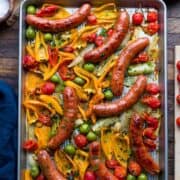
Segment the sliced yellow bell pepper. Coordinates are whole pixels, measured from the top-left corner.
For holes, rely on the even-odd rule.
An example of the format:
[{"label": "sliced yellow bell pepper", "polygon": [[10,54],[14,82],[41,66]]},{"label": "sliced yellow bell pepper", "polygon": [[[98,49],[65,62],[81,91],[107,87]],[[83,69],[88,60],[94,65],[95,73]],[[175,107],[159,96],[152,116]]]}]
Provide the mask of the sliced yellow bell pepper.
[{"label": "sliced yellow bell pepper", "polygon": [[82,87],[71,81],[65,81],[65,85],[71,87],[75,89],[78,96],[80,100],[88,101],[89,98],[85,92],[84,94],[84,90],[83,92]]},{"label": "sliced yellow bell pepper", "polygon": [[35,46],[35,53],[36,59],[38,62],[47,61],[48,61],[49,57],[48,50],[48,48],[45,42],[44,43],[44,38],[42,33],[38,31],[37,33],[36,31]]},{"label": "sliced yellow bell pepper", "polygon": [[51,128],[47,126],[43,126],[41,127],[35,127],[34,131],[35,135],[37,138],[38,145],[39,149],[41,149],[46,148],[49,140],[49,134],[51,129],[49,129]]},{"label": "sliced yellow bell pepper", "polygon": [[61,106],[57,100],[52,96],[44,95],[40,95],[39,98],[40,100],[48,104],[49,105],[50,104],[55,110],[58,114],[63,115],[63,110]]},{"label": "sliced yellow bell pepper", "polygon": [[76,165],[70,157],[61,150],[57,150],[54,155],[54,159],[58,170],[66,177],[71,173],[73,172],[77,172],[78,169]]},{"label": "sliced yellow bell pepper", "polygon": [[111,130],[106,128],[102,128],[101,131],[101,146],[104,153],[104,154],[108,160],[111,160],[113,155],[113,148],[114,144],[112,143],[113,135],[112,131]]},{"label": "sliced yellow bell pepper", "polygon": [[120,163],[120,165],[126,168],[127,168],[128,160],[130,156],[129,153],[130,148],[129,137],[127,136],[125,136],[121,134],[117,134],[113,137],[112,142],[113,140],[113,149],[116,160]]},{"label": "sliced yellow bell pepper", "polygon": [[30,170],[28,169],[27,169],[23,171],[24,176],[23,180],[33,180],[33,179],[30,174]]},{"label": "sliced yellow bell pepper", "polygon": [[34,48],[32,48],[31,44],[27,44],[26,46],[26,50],[28,54],[32,56],[32,57],[36,59],[35,52],[34,53]]},{"label": "sliced yellow bell pepper", "polygon": [[51,67],[50,63],[46,64],[44,63],[40,63],[39,66],[39,70],[44,73],[50,72],[51,71]]},{"label": "sliced yellow bell pepper", "polygon": [[109,3],[105,4],[99,7],[95,8],[94,8],[93,12],[97,12],[102,11],[106,9],[112,9],[109,7],[113,7],[111,8],[116,9],[116,7],[115,3]]},{"label": "sliced yellow bell pepper", "polygon": [[83,120],[87,120],[86,114],[84,110],[81,106],[78,106],[79,112],[81,113]]},{"label": "sliced yellow bell pepper", "polygon": [[25,102],[23,103],[25,107],[29,104],[31,105],[40,106],[41,106],[49,110],[52,114],[53,116],[55,114],[55,110],[49,106],[48,105],[48,104],[41,102],[37,100],[25,100],[27,101],[23,101]]},{"label": "sliced yellow bell pepper", "polygon": [[26,110],[27,120],[28,124],[32,124],[36,122],[38,119],[37,109],[33,106],[29,105],[26,106]]},{"label": "sliced yellow bell pepper", "polygon": [[62,56],[63,59],[67,59],[71,60],[75,59],[75,55],[72,53],[65,52],[61,51],[59,51],[59,55]]},{"label": "sliced yellow bell pepper", "polygon": [[81,180],[85,179],[84,178],[84,175],[88,166],[89,166],[89,154],[87,152],[80,150],[76,150],[76,153],[73,160],[76,164],[79,169],[80,179]]}]

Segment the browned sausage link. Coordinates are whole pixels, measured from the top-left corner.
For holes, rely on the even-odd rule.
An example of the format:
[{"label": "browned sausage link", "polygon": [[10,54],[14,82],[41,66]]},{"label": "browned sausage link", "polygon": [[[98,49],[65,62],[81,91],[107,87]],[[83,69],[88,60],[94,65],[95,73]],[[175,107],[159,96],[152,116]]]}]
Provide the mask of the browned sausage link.
[{"label": "browned sausage link", "polygon": [[45,150],[41,150],[40,152],[39,150],[38,157],[38,162],[42,171],[43,175],[45,176],[47,180],[64,180],[67,178],[64,178],[62,174],[57,170],[54,163],[51,159],[49,155]]},{"label": "browned sausage link", "polygon": [[64,100],[64,117],[60,123],[59,127],[58,128],[57,134],[51,138],[48,144],[48,146],[49,148],[54,150],[58,148],[58,146],[64,142],[64,141],[70,137],[74,127],[74,121],[77,117],[78,107],[78,99],[76,93],[74,89],[70,87],[66,87],[63,94]]},{"label": "browned sausage link", "polygon": [[124,78],[125,72],[130,63],[131,60],[149,44],[149,39],[147,38],[139,38],[125,47],[121,52],[116,64],[114,67],[112,75],[111,84],[111,88],[113,92],[114,95],[119,96],[121,95],[123,88]]},{"label": "browned sausage link", "polygon": [[126,95],[122,98],[114,101],[112,102],[105,103],[94,105],[93,108],[94,113],[98,116],[105,117],[111,116],[118,115],[123,112],[123,111],[128,109],[137,102],[140,96],[142,95],[146,88],[147,81],[145,76],[142,75],[138,77],[135,83],[130,89]]},{"label": "browned sausage link", "polygon": [[143,134],[143,130],[144,122],[142,118],[137,114],[133,114],[133,115],[130,122],[130,136],[132,149],[134,152],[136,159],[141,166],[148,172],[151,174],[156,174],[160,172],[160,168],[158,164],[156,163],[148,152],[145,146],[144,145],[142,136]]},{"label": "browned sausage link", "polygon": [[87,17],[90,13],[91,8],[90,4],[86,4],[88,3],[84,4],[75,12],[75,13],[68,17],[63,19],[55,20],[49,20],[44,18],[38,17],[34,15],[28,15],[26,16],[26,20],[27,24],[28,24],[35,27],[36,28],[44,32],[56,32],[54,33],[61,31],[65,31],[73,28],[81,24]]},{"label": "browned sausage link", "polygon": [[127,12],[128,11],[120,11],[119,13],[118,20],[117,20],[115,28],[114,27],[114,32],[107,40],[102,46],[96,48],[91,51],[87,52],[84,56],[85,61],[88,61],[96,63],[101,61],[104,59],[105,59],[114,53],[119,46],[122,41],[127,33],[129,28],[129,16]]},{"label": "browned sausage link", "polygon": [[117,180],[119,179],[115,177],[105,165],[105,164],[101,162],[100,164],[99,162],[98,170],[96,172],[97,175],[100,180]]}]

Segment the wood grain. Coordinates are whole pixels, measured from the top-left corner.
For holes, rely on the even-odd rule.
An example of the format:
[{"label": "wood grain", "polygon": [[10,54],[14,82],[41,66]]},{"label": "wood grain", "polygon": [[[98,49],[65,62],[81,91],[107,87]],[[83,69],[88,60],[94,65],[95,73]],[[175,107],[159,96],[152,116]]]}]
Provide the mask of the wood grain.
[{"label": "wood grain", "polygon": [[[168,74],[169,72],[168,81],[168,110],[169,118],[168,118],[169,136],[169,180],[173,180],[174,178],[174,106],[173,108],[174,100],[174,75],[173,77],[174,69],[173,65],[174,63],[174,46],[179,44],[180,46],[180,11],[179,13],[180,7],[180,2],[171,0],[170,2],[173,3],[168,5]],[[0,79],[2,79],[8,82],[16,91],[17,93],[18,85],[18,22],[11,27],[11,28],[0,25]]]}]

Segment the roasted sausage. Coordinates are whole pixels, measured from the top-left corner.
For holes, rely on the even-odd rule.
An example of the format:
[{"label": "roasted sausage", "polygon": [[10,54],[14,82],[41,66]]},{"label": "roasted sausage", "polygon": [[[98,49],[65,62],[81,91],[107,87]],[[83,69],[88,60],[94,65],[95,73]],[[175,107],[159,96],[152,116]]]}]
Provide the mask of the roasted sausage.
[{"label": "roasted sausage", "polygon": [[111,116],[118,115],[125,110],[129,109],[130,107],[136,103],[141,95],[142,95],[146,88],[147,80],[145,76],[142,75],[138,77],[135,83],[130,89],[128,92],[123,98],[115,100],[111,102],[104,103],[95,105],[93,107],[93,111],[97,116],[106,117]]},{"label": "roasted sausage", "polygon": [[51,159],[49,155],[45,150],[41,150],[40,152],[39,150],[38,157],[38,162],[42,171],[43,175],[45,176],[47,180],[64,180],[67,178],[64,178],[62,174],[57,170],[54,163]]},{"label": "roasted sausage", "polygon": [[123,88],[124,78],[125,72],[128,66],[135,56],[145,48],[147,47],[149,43],[149,39],[147,38],[139,38],[125,47],[121,52],[119,56],[116,64],[114,67],[112,74],[111,84],[111,88],[113,92],[114,95],[119,96],[121,95]]},{"label": "roasted sausage", "polygon": [[91,8],[90,4],[84,3],[75,13],[68,17],[63,19],[55,20],[49,20],[44,18],[38,17],[37,16],[28,14],[26,17],[26,21],[29,25],[33,26],[39,30],[43,31],[44,32],[52,32],[56,33],[61,31],[65,31],[73,28],[81,24],[86,18],[90,13]]},{"label": "roasted sausage", "polygon": [[92,167],[97,167],[97,169],[96,174],[99,180],[118,180],[105,165],[105,163],[101,161],[101,146],[99,142],[97,141],[92,142],[89,146],[89,157],[90,163]]},{"label": "roasted sausage", "polygon": [[132,118],[131,118],[129,130],[130,130],[130,137],[132,149],[135,155],[137,162],[148,172],[153,175],[158,173],[160,172],[160,168],[158,164],[156,163],[148,152],[148,151],[143,142],[143,137],[142,139],[143,134],[144,120],[137,114],[133,114]]},{"label": "roasted sausage", "polygon": [[118,19],[115,26],[113,34],[108,38],[104,44],[88,52],[84,55],[84,60],[87,61],[96,63],[101,61],[104,59],[105,59],[114,53],[119,46],[122,41],[127,33],[129,28],[129,16],[127,12],[128,11],[120,11],[119,14]]},{"label": "roasted sausage", "polygon": [[74,127],[74,122],[77,117],[78,107],[78,99],[76,93],[74,89],[70,87],[66,87],[64,90],[63,96],[64,100],[64,116],[58,128],[57,134],[51,138],[48,144],[48,146],[49,148],[54,150],[58,148],[58,146],[64,142],[64,141],[70,137]]}]

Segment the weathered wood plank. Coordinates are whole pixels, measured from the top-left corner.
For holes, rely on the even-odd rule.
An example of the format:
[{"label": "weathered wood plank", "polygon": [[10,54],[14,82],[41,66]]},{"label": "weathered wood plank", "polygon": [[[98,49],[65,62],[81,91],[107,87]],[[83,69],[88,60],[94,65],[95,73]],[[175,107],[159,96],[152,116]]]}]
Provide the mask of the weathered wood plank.
[{"label": "weathered wood plank", "polygon": [[168,33],[172,33],[176,34],[180,33],[180,18],[168,18],[168,24],[167,22],[168,26]]}]

